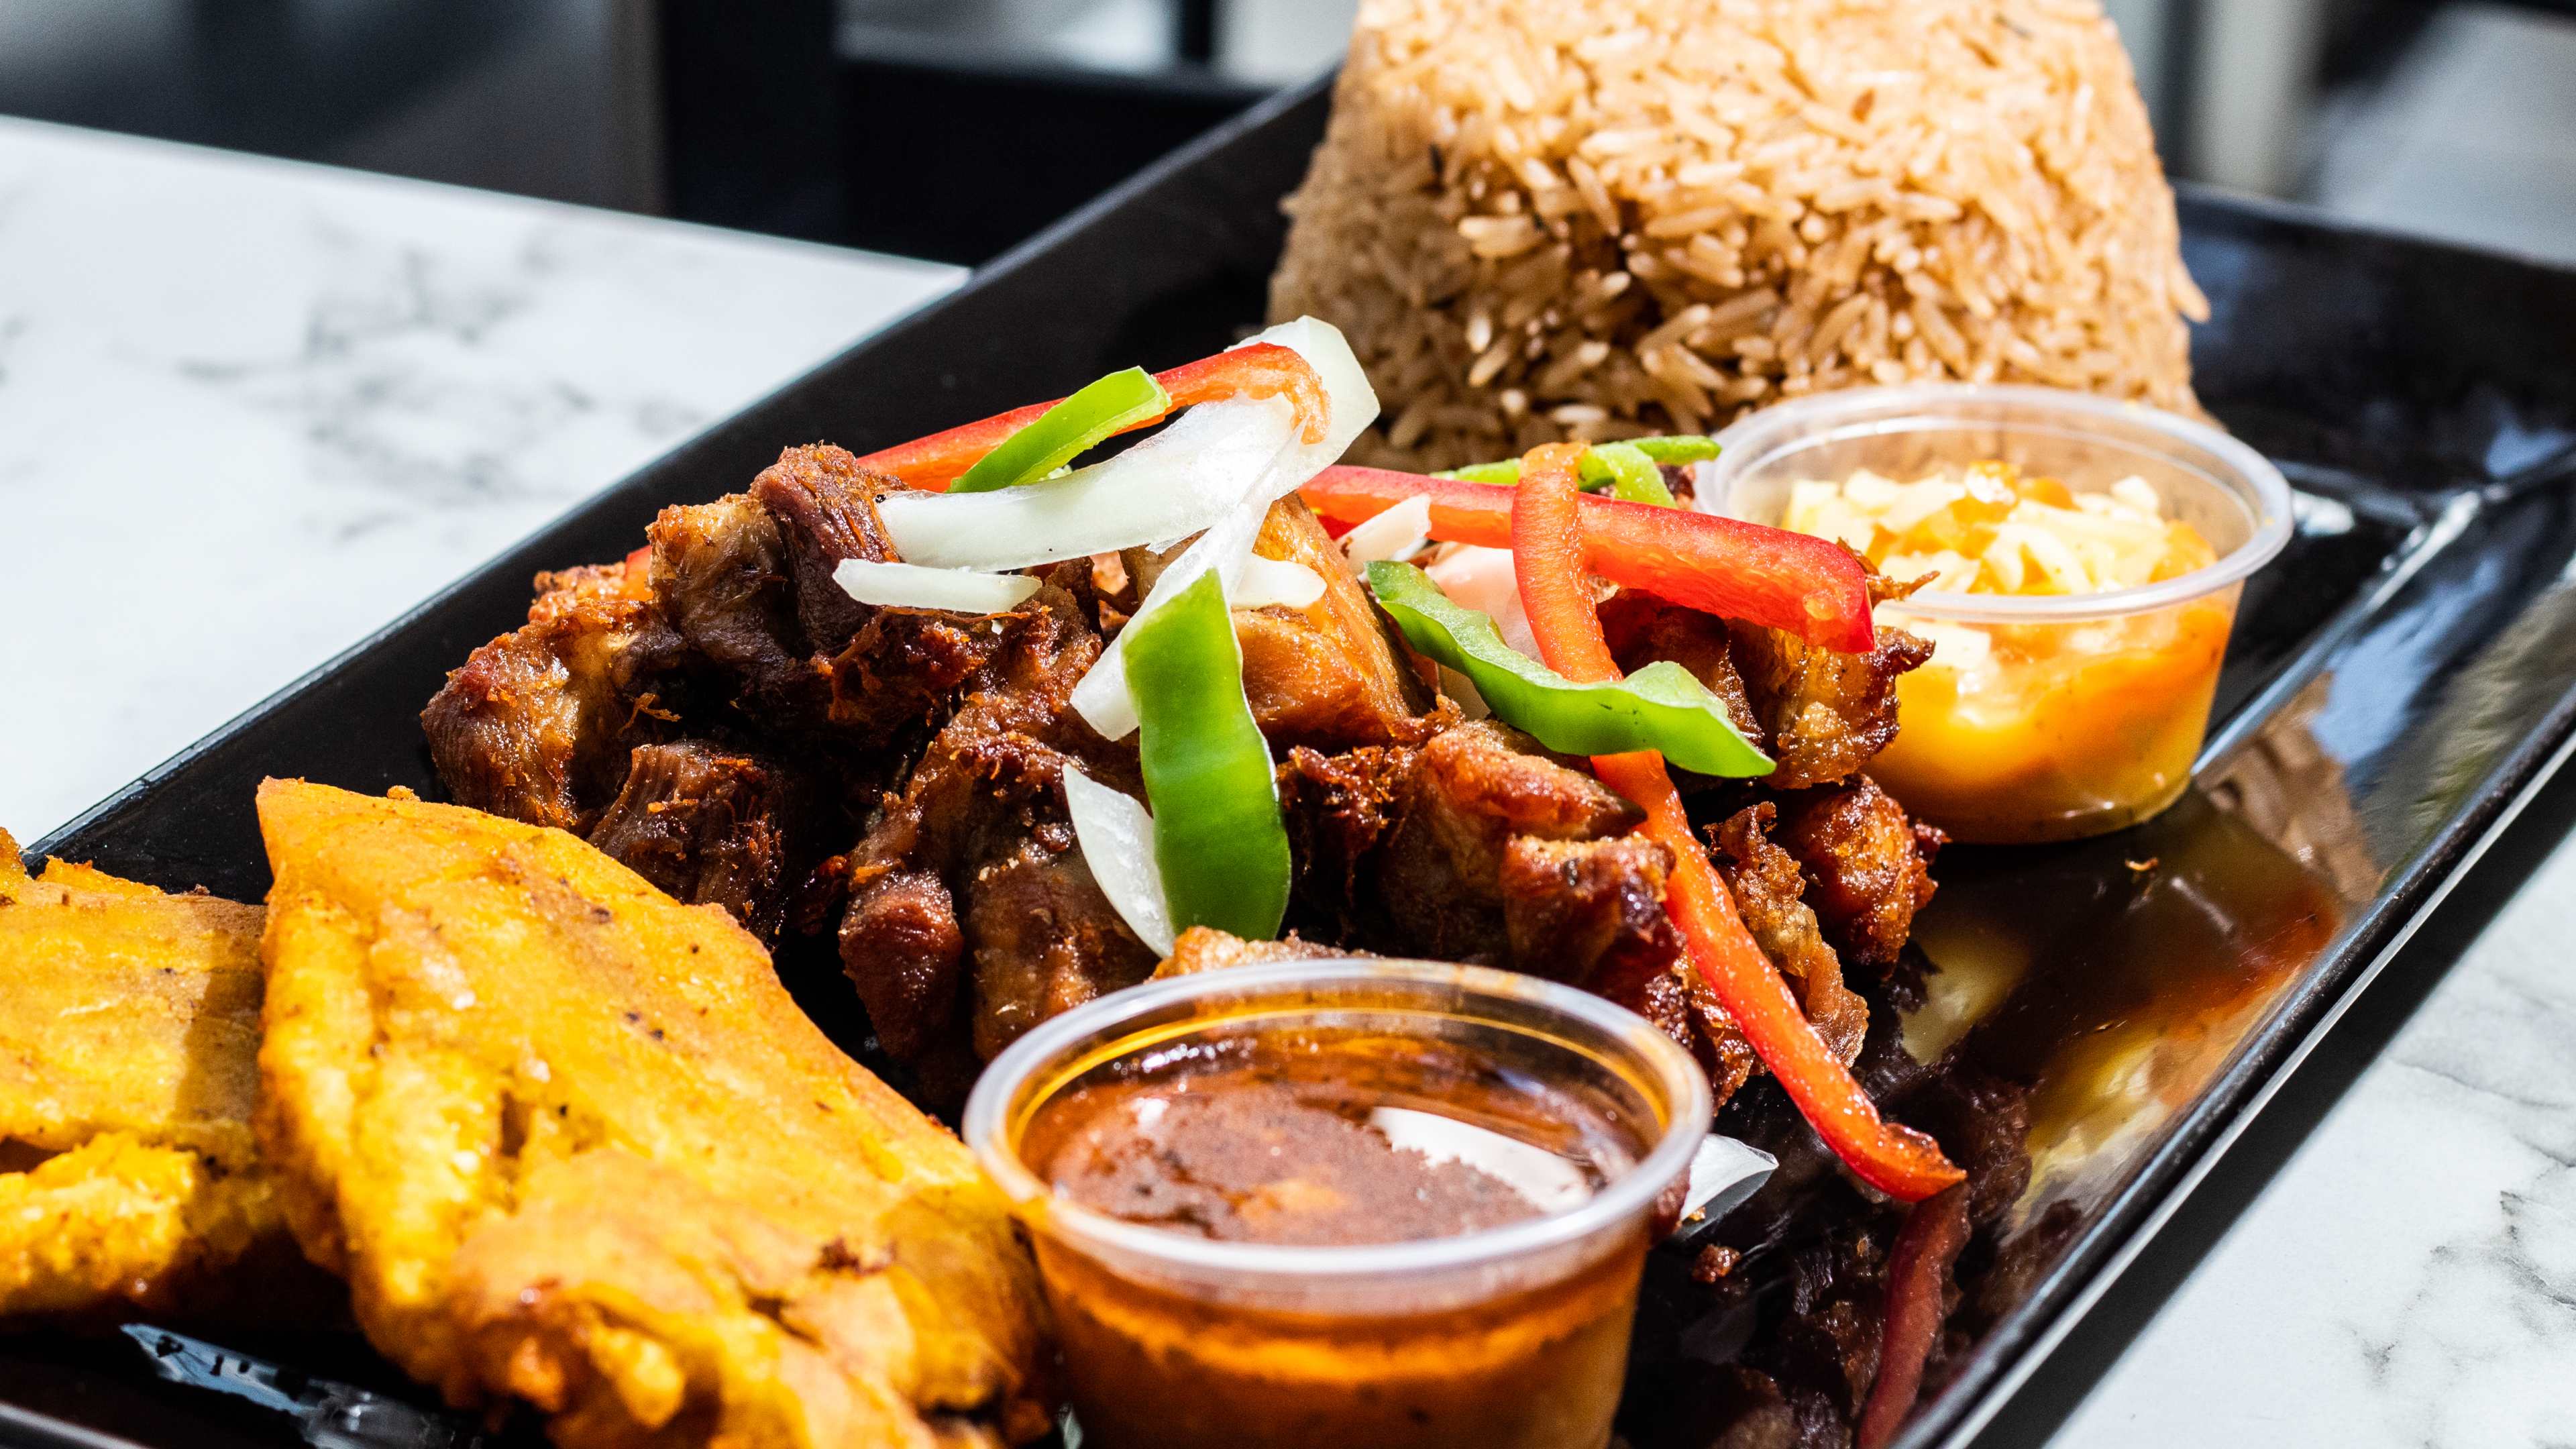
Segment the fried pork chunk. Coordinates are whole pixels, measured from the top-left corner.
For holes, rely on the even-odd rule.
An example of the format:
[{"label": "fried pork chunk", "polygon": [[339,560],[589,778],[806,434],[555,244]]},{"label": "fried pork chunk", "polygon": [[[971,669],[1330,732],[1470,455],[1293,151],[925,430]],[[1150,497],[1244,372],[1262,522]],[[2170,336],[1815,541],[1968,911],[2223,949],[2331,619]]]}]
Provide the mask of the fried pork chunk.
[{"label": "fried pork chunk", "polygon": [[[1379,953],[1499,965],[1588,987],[1639,1012],[1699,1054],[1722,1098],[1746,1081],[1757,1061],[1707,987],[1682,964],[1680,941],[1661,904],[1670,853],[1638,831],[1640,812],[1589,775],[1552,761],[1524,736],[1484,721],[1450,728],[1420,748],[1372,748],[1332,756],[1296,749],[1280,771],[1299,874],[1292,919],[1316,939]],[[1786,794],[1737,786],[1707,832],[1713,858],[1757,944],[1791,983],[1810,1019],[1839,1058],[1851,1061],[1867,1028],[1868,1006],[1845,982],[1845,964],[1878,968],[1893,962],[1931,888],[1926,869],[1930,844],[1865,776],[1840,785]],[[1270,958],[1221,939],[1183,943],[1164,975]]]},{"label": "fried pork chunk", "polygon": [[1815,911],[1805,902],[1806,884],[1798,859],[1772,841],[1770,830],[1777,808],[1765,801],[1737,812],[1710,829],[1717,865],[1750,935],[1796,990],[1803,1011],[1838,1059],[1847,1064],[1857,1056],[1867,1025],[1867,1004],[1844,984],[1840,957],[1826,941]]},{"label": "fried pork chunk", "polygon": [[[1722,620],[1628,590],[1603,604],[1604,632],[1622,669],[1632,671],[1653,660],[1668,659],[1689,667],[1725,704],[1738,726],[1773,756],[1777,767],[1764,783],[1786,790],[1836,782],[1856,774],[1895,737],[1898,721],[1895,681],[1930,658],[1931,645],[1901,630],[1881,628],[1871,653],[1840,653],[1805,643],[1784,631]],[[1873,576],[1874,597],[1887,597],[1889,588]]]},{"label": "fried pork chunk", "polygon": [[624,786],[589,834],[591,843],[682,903],[721,905],[764,940],[776,938],[788,886],[788,816],[796,787],[789,772],[760,758],[699,740],[636,746]]},{"label": "fried pork chunk", "polygon": [[1333,756],[1294,750],[1280,773],[1298,868],[1298,908],[1334,940],[1385,953],[1499,965],[1593,988],[1642,962],[1659,969],[1672,962],[1679,945],[1660,903],[1671,856],[1664,848],[1636,832],[1643,814],[1597,780],[1540,755],[1528,739],[1489,721],[1450,728],[1420,748],[1375,747]]},{"label": "fried pork chunk", "polygon": [[271,780],[259,793],[260,818],[276,880],[263,947],[269,971],[258,1135],[285,1184],[288,1218],[307,1255],[347,1276],[358,1321],[377,1348],[461,1407],[512,1397],[534,1404],[564,1446],[792,1446],[797,1449],[998,1444],[1042,1433],[1040,1308],[1033,1269],[1000,1200],[953,1137],[831,1046],[785,994],[757,942],[721,910],[680,905],[574,836],[452,807]]},{"label": "fried pork chunk", "polygon": [[787,898],[828,847],[820,837],[840,799],[879,788],[997,643],[962,616],[859,606],[830,580],[843,558],[890,558],[872,499],[891,484],[838,448],[791,448],[744,493],[701,506],[666,509],[648,532],[648,547],[622,565],[542,575],[528,625],[481,648],[431,702],[423,717],[439,775],[461,803],[524,822],[572,829],[685,901],[721,903],[766,940],[777,936]]},{"label": "fried pork chunk", "polygon": [[1929,660],[1932,645],[1899,629],[1880,629],[1876,646],[1867,654],[1840,653],[1807,644],[1782,631],[1738,623],[1730,627],[1732,660],[1777,766],[1766,782],[1778,788],[1791,789],[1838,781],[1856,774],[1895,737],[1898,725],[1895,679]]},{"label": "fried pork chunk", "polygon": [[840,955],[886,1051],[917,1069],[923,1093],[939,1101],[960,1098],[979,1066],[1027,1029],[1062,1010],[1146,978],[1157,960],[1110,907],[1080,857],[1063,802],[1062,771],[1070,765],[1131,794],[1143,793],[1133,748],[1104,741],[1072,712],[1069,695],[1103,648],[1076,593],[1088,571],[1075,564],[1014,613],[988,621],[1001,645],[965,687],[962,702],[926,747],[900,792],[889,796],[848,858],[853,897],[839,932]]},{"label": "fried pork chunk", "polygon": [[1324,595],[1304,611],[1280,606],[1234,611],[1249,704],[1275,752],[1299,745],[1326,750],[1424,741],[1436,730],[1430,692],[1407,664],[1341,552],[1304,501],[1293,494],[1273,505],[1254,549],[1260,556],[1301,564],[1325,580]]},{"label": "fried pork chunk", "polygon": [[464,804],[535,824],[584,831],[618,790],[630,747],[656,722],[655,678],[672,664],[677,641],[655,605],[646,570],[639,561],[539,575],[528,624],[479,648],[449,679],[423,712],[423,724],[437,773]]},{"label": "fried pork chunk", "polygon": [[[665,511],[650,529],[649,559],[622,571],[584,571],[583,607],[541,601],[527,629],[489,645],[431,709],[432,732],[472,692],[480,732],[439,761],[460,798],[520,819],[571,826],[683,899],[720,902],[765,935],[777,931],[789,897],[800,929],[818,930],[847,890],[836,946],[879,1040],[927,1101],[958,1100],[983,1061],[1045,1017],[1141,979],[1156,965],[1091,880],[1066,820],[1060,781],[1067,764],[1140,794],[1134,743],[1104,741],[1068,709],[1068,694],[1119,620],[1073,563],[1019,610],[990,617],[856,604],[831,581],[841,560],[893,558],[874,500],[896,485],[836,447],[789,448],[743,495]],[[1292,926],[1342,947],[1501,964],[1591,986],[1650,1014],[1734,1081],[1751,1060],[1704,989],[1674,970],[1679,943],[1660,905],[1669,859],[1626,801],[1497,724],[1468,726],[1431,692],[1306,505],[1292,495],[1270,510],[1256,551],[1314,569],[1327,586],[1316,605],[1235,610],[1248,700],[1281,766],[1299,872]],[[1669,657],[1692,667],[1779,764],[1755,799],[1734,782],[1685,780],[1707,824],[1771,800],[1722,850],[1762,941],[1840,1048],[1857,1040],[1860,1007],[1841,970],[1891,961],[1929,887],[1910,824],[1856,772],[1893,734],[1895,679],[1922,661],[1923,645],[1889,630],[1871,655],[1838,655],[1626,592],[1604,603],[1603,625],[1623,666]],[[1130,549],[1114,605],[1131,609],[1178,550]],[[482,688],[507,663],[532,684]]]},{"label": "fried pork chunk", "polygon": [[9,836],[0,832],[0,1132],[24,1166],[0,1174],[0,1316],[89,1312],[127,1304],[156,1312],[235,1314],[246,1309],[315,1306],[322,1295],[287,1268],[297,1266],[271,1178],[261,1165],[251,1133],[262,978],[257,951],[260,909],[199,895],[173,896],[59,860],[31,880]]},{"label": "fried pork chunk", "polygon": [[1841,784],[1782,796],[1777,840],[1801,867],[1808,885],[1804,896],[1818,917],[1825,937],[1853,964],[1884,966],[1893,964],[1910,936],[1912,920],[1935,894],[1928,867],[1945,837],[1937,829],[1910,821],[1900,804],[1864,775]]}]

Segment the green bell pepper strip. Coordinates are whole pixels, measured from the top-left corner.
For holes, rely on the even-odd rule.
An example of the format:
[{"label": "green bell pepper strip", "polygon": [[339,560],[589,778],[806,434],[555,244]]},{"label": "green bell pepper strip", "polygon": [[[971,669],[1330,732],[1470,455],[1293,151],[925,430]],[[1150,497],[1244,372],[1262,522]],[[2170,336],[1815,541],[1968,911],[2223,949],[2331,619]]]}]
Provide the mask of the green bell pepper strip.
[{"label": "green bell pepper strip", "polygon": [[1491,617],[1451,601],[1421,569],[1397,562],[1370,563],[1368,585],[1415,651],[1468,677],[1496,716],[1560,753],[1590,756],[1658,750],[1675,766],[1704,775],[1747,778],[1769,774],[1775,763],[1740,732],[1721,702],[1683,664],[1660,660],[1615,682],[1579,684],[1504,644]]},{"label": "green bell pepper strip", "polygon": [[1040,480],[1106,439],[1170,411],[1169,394],[1155,378],[1140,368],[1131,368],[1086,385],[1013,434],[967,470],[948,490],[957,493],[991,491]]},{"label": "green bell pepper strip", "polygon": [[1124,647],[1126,678],[1139,721],[1142,773],[1155,820],[1154,851],[1175,931],[1204,924],[1250,940],[1276,938],[1287,907],[1291,868],[1290,848],[1268,748],[1245,696],[1239,647],[1218,574],[1209,572],[1156,609],[1130,622]]},{"label": "green bell pepper strip", "polygon": [[[1582,488],[1589,493],[1606,489],[1621,500],[1667,506],[1677,505],[1659,470],[1665,464],[1682,465],[1715,457],[1719,451],[1712,438],[1682,435],[1592,445],[1579,464]],[[1472,465],[1434,475],[1479,483],[1508,486],[1518,483],[1521,462],[1514,460]]]},{"label": "green bell pepper strip", "polygon": [[1703,435],[1673,435],[1630,440],[1629,445],[1638,449],[1658,465],[1682,465],[1714,459],[1721,451],[1714,438]]},{"label": "green bell pepper strip", "polygon": [[1627,442],[1594,445],[1583,460],[1587,466],[1597,459],[1611,476],[1610,488],[1613,496],[1623,500],[1672,507],[1676,502],[1665,483],[1659,465],[1641,449]]}]

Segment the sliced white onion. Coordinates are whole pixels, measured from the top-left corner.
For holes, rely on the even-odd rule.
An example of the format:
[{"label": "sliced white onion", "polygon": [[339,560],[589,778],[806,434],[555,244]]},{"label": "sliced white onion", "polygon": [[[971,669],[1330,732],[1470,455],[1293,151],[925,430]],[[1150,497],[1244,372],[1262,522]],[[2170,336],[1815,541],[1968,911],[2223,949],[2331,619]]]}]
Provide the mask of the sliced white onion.
[{"label": "sliced white onion", "polygon": [[1345,451],[1379,415],[1380,405],[1363,369],[1342,333],[1330,324],[1308,315],[1274,327],[1236,345],[1240,348],[1262,342],[1284,346],[1299,354],[1319,376],[1330,411],[1325,437],[1319,444],[1300,444],[1311,467],[1298,483],[1338,461]]},{"label": "sliced white onion", "polygon": [[1275,500],[1333,462],[1378,415],[1377,400],[1347,343],[1336,329],[1309,318],[1283,325],[1249,340],[1289,346],[1308,362],[1323,384],[1328,413],[1325,438],[1309,444],[1296,427],[1292,404],[1282,398],[1222,400],[1191,408],[1162,432],[1117,456],[1057,478],[1012,488],[966,495],[900,494],[879,501],[878,512],[897,551],[909,563],[1000,572],[1198,534],[1255,492]]},{"label": "sliced white onion", "polygon": [[1777,1167],[1777,1159],[1738,1140],[1712,1133],[1702,1140],[1690,1163],[1681,1219],[1674,1236],[1686,1238],[1726,1216],[1753,1196]]},{"label": "sliced white onion", "polygon": [[1364,575],[1368,562],[1409,559],[1429,543],[1430,503],[1428,496],[1414,495],[1353,526],[1343,537],[1341,546],[1355,573]]},{"label": "sliced white onion", "polygon": [[1038,590],[1041,581],[1025,575],[987,573],[917,566],[913,564],[852,559],[841,562],[834,571],[834,580],[853,600],[870,605],[942,610],[979,614],[996,614],[1014,609]]},{"label": "sliced white onion", "polygon": [[1278,483],[1282,454],[1295,436],[1294,408],[1283,399],[1217,401],[1188,410],[1168,428],[1115,457],[1055,479],[975,494],[898,493],[878,501],[878,513],[896,550],[906,561],[931,567],[1011,570],[1113,551],[1159,539],[1179,538],[1206,529],[1256,491],[1270,489],[1272,498],[1296,485]]},{"label": "sliced white onion", "polygon": [[1255,554],[1245,560],[1239,589],[1228,592],[1228,602],[1232,608],[1258,608],[1278,605],[1298,609],[1308,609],[1321,598],[1325,590],[1324,578],[1305,566],[1291,561],[1269,559]]},{"label": "sliced white onion", "polygon": [[1517,579],[1510,550],[1476,546],[1454,546],[1426,568],[1426,573],[1456,604],[1491,615],[1505,643],[1517,651],[1536,658],[1540,652],[1517,591]]},{"label": "sliced white onion", "polygon": [[1069,813],[1081,854],[1105,897],[1139,939],[1165,958],[1172,954],[1175,938],[1168,904],[1154,853],[1154,822],[1146,807],[1129,795],[1092,780],[1068,763],[1061,772]]},{"label": "sliced white onion", "polygon": [[[1231,601],[1243,588],[1245,566],[1272,502],[1294,490],[1334,461],[1379,414],[1378,400],[1339,330],[1311,318],[1300,318],[1247,341],[1277,343],[1299,353],[1322,380],[1330,413],[1325,441],[1316,445],[1294,440],[1275,458],[1272,473],[1242,495],[1240,507],[1212,525],[1162,573],[1140,604],[1136,617],[1143,617],[1211,570],[1218,571]],[[1074,709],[1105,738],[1122,739],[1137,728],[1137,719],[1123,671],[1123,631],[1081,680],[1070,698]],[[1183,417],[1187,418],[1227,404],[1208,404]],[[1150,538],[1174,537],[1169,533],[1146,534]]]}]

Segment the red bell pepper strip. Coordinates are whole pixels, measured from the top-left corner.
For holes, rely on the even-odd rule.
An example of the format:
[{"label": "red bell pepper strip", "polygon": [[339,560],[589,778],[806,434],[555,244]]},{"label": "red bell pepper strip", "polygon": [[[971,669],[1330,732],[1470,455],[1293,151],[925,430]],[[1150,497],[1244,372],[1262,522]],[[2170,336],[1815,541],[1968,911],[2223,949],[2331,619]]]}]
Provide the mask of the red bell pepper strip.
[{"label": "red bell pepper strip", "polygon": [[[1287,397],[1296,410],[1304,441],[1318,443],[1327,435],[1329,408],[1321,381],[1310,364],[1293,349],[1273,343],[1256,343],[1211,356],[1156,375],[1155,380],[1169,396],[1169,406],[1161,413],[1139,418],[1120,431],[1150,426],[1182,408],[1220,399]],[[1031,405],[867,455],[859,462],[919,489],[942,492],[982,458],[1064,400],[1058,399]]]},{"label": "red bell pepper strip", "polygon": [[[1646,833],[1672,851],[1676,864],[1667,882],[1666,908],[1683,938],[1693,967],[1829,1148],[1863,1181],[1899,1200],[1913,1203],[1964,1179],[1927,1135],[1883,1120],[1875,1105],[1806,1019],[1789,987],[1749,934],[1687,818],[1660,754],[1648,751],[1592,759],[1598,778],[1647,812]],[[1509,530],[1521,600],[1546,664],[1571,680],[1594,682],[1619,679],[1588,583],[1585,532],[1595,500],[1580,494],[1580,445],[1554,443],[1530,452],[1511,498]]]},{"label": "red bell pepper strip", "polygon": [[[1843,652],[1865,653],[1874,646],[1866,563],[1830,540],[1688,510],[1586,495],[1579,502],[1586,570],[1623,587],[1639,589],[1680,605],[1725,617],[1785,630],[1812,644]],[[1325,519],[1354,524],[1414,495],[1430,497],[1432,539],[1493,547],[1513,545],[1514,489],[1346,465],[1326,468],[1299,491]]]},{"label": "red bell pepper strip", "polygon": [[1963,1182],[1911,1207],[1890,1253],[1886,1277],[1881,1348],[1877,1373],[1857,1424],[1856,1449],[1880,1449],[1893,1440],[1919,1395],[1923,1369],[1942,1330],[1944,1281],[1969,1236],[1968,1191]]}]

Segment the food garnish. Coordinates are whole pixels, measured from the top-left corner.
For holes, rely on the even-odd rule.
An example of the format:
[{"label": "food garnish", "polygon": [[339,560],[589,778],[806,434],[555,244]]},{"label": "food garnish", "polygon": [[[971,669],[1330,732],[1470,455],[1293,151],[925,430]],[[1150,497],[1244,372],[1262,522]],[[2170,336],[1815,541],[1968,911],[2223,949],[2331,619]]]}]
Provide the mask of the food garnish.
[{"label": "food garnish", "polygon": [[1208,926],[1249,938],[1275,937],[1285,916],[1291,875],[1290,849],[1268,748],[1244,694],[1239,645],[1218,577],[1203,573],[1165,606],[1128,624],[1128,682],[1139,714],[1141,763],[1149,802],[1155,813],[1154,851],[1172,927]]},{"label": "food garnish", "polygon": [[[1647,812],[1646,832],[1675,856],[1665,903],[1696,971],[1829,1148],[1865,1183],[1902,1201],[1915,1202],[1964,1179],[1926,1134],[1883,1120],[1874,1103],[1808,1021],[1782,977],[1746,929],[1725,886],[1693,832],[1661,756],[1651,751],[1594,757],[1599,779]],[[1581,496],[1578,445],[1556,443],[1526,455],[1520,481],[1508,498],[1509,527],[1520,594],[1544,659],[1558,672],[1577,681],[1615,680],[1620,676],[1603,634],[1586,567],[1592,552],[1584,539],[1591,509],[1636,507]]]},{"label": "food garnish", "polygon": [[[1136,369],[1102,379],[1063,401],[1023,408],[873,455],[860,462],[900,477],[921,492],[878,499],[876,511],[898,554],[909,564],[938,569],[993,571],[1025,568],[1198,535],[1138,604],[1139,621],[1211,570],[1221,576],[1226,594],[1301,607],[1321,596],[1320,580],[1253,566],[1252,546],[1270,506],[1338,456],[1378,414],[1365,374],[1335,329],[1301,318],[1224,353],[1151,377]],[[1102,736],[1123,739],[1138,723],[1124,680],[1123,633],[1075,690],[1074,707]],[[1170,429],[1107,461],[1059,474],[1078,453],[1110,436],[1158,421],[1189,407]]]},{"label": "food garnish", "polygon": [[[1585,492],[1608,490],[1612,496],[1628,501],[1674,506],[1675,501],[1661,474],[1660,466],[1688,464],[1714,458],[1719,451],[1713,439],[1694,434],[1591,445],[1580,466]],[[1479,483],[1510,484],[1518,480],[1520,461],[1513,459],[1445,471],[1438,476],[1462,478]]]},{"label": "food garnish", "polygon": [[1156,858],[1154,816],[1130,795],[1093,780],[1070,764],[1061,773],[1069,817],[1086,865],[1105,896],[1137,937],[1164,958],[1173,954],[1177,935]]},{"label": "food garnish", "polygon": [[[1101,437],[1149,426],[1178,410],[1218,400],[1288,399],[1299,418],[1303,438],[1317,444],[1327,435],[1329,411],[1324,383],[1304,356],[1277,341],[1259,341],[1155,375],[1148,379],[1164,397],[1160,411],[1136,412]],[[921,490],[948,490],[980,462],[1072,399],[1064,399],[1020,408],[862,457],[861,463]]]},{"label": "food garnish", "polygon": [[879,500],[876,510],[900,558],[927,567],[994,571],[1036,566],[1200,533],[1265,493],[1288,491],[1298,480],[1280,466],[1295,437],[1296,420],[1284,402],[1230,399],[1191,409],[1165,430],[1112,458],[1055,478],[977,493],[896,493]]},{"label": "food garnish", "polygon": [[950,486],[953,493],[970,493],[1014,486],[1045,477],[1109,438],[1167,416],[1173,405],[1169,394],[1157,379],[1136,367],[1096,380],[1050,408],[974,464]]},{"label": "food garnish", "polygon": [[[1786,631],[1808,642],[1843,652],[1867,652],[1873,645],[1867,564],[1835,543],[1735,519],[1577,493],[1587,571],[1623,587],[1638,589],[1691,609]],[[1429,498],[1432,539],[1501,548],[1513,538],[1513,491],[1497,486],[1343,464],[1322,470],[1299,491],[1327,519],[1357,523],[1416,496]]]},{"label": "food garnish", "polygon": [[[1125,681],[1123,662],[1127,631],[1205,573],[1218,572],[1228,592],[1239,587],[1270,507],[1339,456],[1378,415],[1377,399],[1361,366],[1338,331],[1311,319],[1303,319],[1270,329],[1238,352],[1273,346],[1285,351],[1319,381],[1322,413],[1307,415],[1301,441],[1278,452],[1270,468],[1242,493],[1232,511],[1220,516],[1164,571],[1139,604],[1138,613],[1076,687],[1072,701],[1075,710],[1104,737],[1120,740],[1137,728],[1136,710]],[[1146,532],[1113,546],[1124,547],[1186,537],[1194,528]],[[1316,415],[1325,419],[1320,436],[1312,427]]]},{"label": "food garnish", "polygon": [[1454,603],[1420,568],[1384,561],[1368,564],[1369,588],[1417,652],[1466,676],[1492,714],[1559,752],[1588,756],[1652,749],[1686,769],[1710,775],[1749,779],[1770,773],[1774,762],[1742,734],[1720,701],[1687,667],[1671,661],[1658,661],[1626,678],[1578,683],[1506,645],[1489,615]]},{"label": "food garnish", "polygon": [[1005,613],[1026,601],[1040,587],[1040,580],[1029,575],[989,573],[966,570],[930,568],[904,563],[852,559],[842,561],[834,571],[834,581],[856,601],[873,605],[942,610],[974,614]]},{"label": "food garnish", "polygon": [[1856,1425],[1855,1449],[1882,1449],[1895,1435],[1918,1397],[1922,1373],[1945,1319],[1944,1291],[1950,1270],[1969,1237],[1969,1192],[1961,1182],[1911,1206],[1889,1255],[1877,1374]]},{"label": "food garnish", "polygon": [[1302,610],[1314,605],[1327,589],[1323,577],[1301,563],[1253,555],[1244,560],[1239,586],[1228,593],[1229,607],[1247,609],[1280,606]]},{"label": "food garnish", "polygon": [[1409,560],[1430,541],[1429,499],[1415,496],[1353,526],[1341,536],[1343,552],[1355,571],[1363,575],[1370,564],[1382,560]]}]

